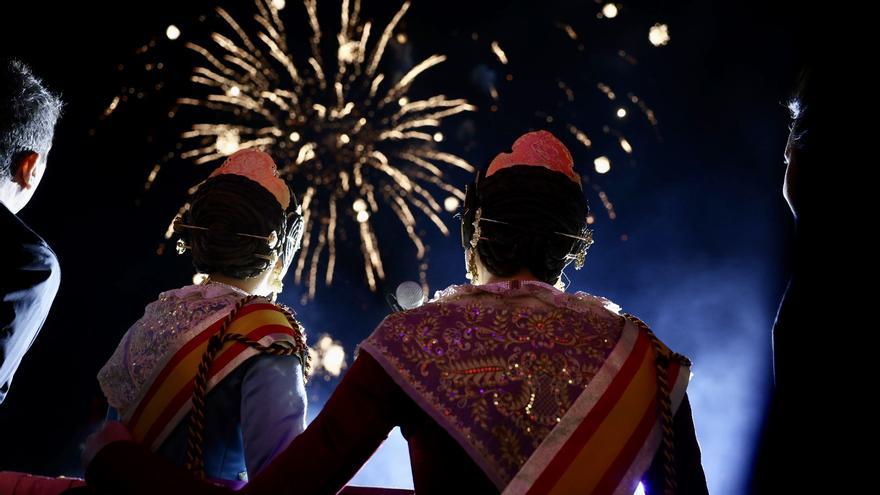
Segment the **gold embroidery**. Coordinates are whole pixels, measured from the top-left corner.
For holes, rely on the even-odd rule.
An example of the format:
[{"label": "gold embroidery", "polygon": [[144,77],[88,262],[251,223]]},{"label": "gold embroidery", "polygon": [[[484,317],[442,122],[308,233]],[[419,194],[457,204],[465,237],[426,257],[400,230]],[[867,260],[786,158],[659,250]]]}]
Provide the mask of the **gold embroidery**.
[{"label": "gold embroidery", "polygon": [[624,324],[624,318],[609,311],[595,310],[585,311],[539,303],[503,304],[499,296],[492,294],[432,303],[417,309],[389,316],[368,342],[390,362],[405,381],[418,392],[420,401],[448,420],[444,427],[455,429],[496,473],[498,479],[509,480],[560,419],[594,376],[617,341]]}]

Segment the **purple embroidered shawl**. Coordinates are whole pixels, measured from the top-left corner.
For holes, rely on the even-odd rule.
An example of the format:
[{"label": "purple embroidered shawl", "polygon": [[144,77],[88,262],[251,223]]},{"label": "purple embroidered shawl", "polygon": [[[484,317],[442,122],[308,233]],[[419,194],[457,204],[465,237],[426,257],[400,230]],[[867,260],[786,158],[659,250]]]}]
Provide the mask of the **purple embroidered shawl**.
[{"label": "purple embroidered shawl", "polygon": [[375,358],[398,385],[459,442],[499,489],[503,489],[583,390],[600,368],[620,337],[625,321],[617,312],[618,308],[607,300],[583,293],[567,294],[545,283],[513,281],[479,286],[455,286],[438,293],[434,300],[419,308],[390,315],[360,347]]}]

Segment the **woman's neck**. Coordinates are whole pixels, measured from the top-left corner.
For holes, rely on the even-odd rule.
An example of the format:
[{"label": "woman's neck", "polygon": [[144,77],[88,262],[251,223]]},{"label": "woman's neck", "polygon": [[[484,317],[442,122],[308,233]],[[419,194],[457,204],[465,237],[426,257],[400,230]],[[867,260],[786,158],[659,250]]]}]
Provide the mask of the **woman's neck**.
[{"label": "woman's neck", "polygon": [[516,280],[523,281],[539,281],[528,269],[524,269],[516,273],[508,276],[498,276],[487,271],[487,277],[482,281],[482,285]]},{"label": "woman's neck", "polygon": [[209,276],[209,282],[215,282],[231,286],[239,289],[251,295],[256,289],[259,283],[259,277],[252,279],[239,279],[219,274],[213,274]]}]

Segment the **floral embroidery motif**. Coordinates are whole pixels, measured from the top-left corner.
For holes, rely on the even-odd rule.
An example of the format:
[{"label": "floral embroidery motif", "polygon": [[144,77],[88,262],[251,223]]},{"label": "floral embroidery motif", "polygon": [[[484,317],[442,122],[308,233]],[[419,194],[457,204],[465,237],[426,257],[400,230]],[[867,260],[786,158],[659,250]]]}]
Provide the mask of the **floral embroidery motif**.
[{"label": "floral embroidery motif", "polygon": [[419,308],[389,316],[363,345],[367,352],[381,354],[380,362],[389,363],[392,369],[385,368],[425,408],[457,439],[483,458],[476,460],[496,483],[509,481],[594,377],[619,339],[625,320],[612,309],[607,301],[583,293],[565,294],[543,283],[509,284],[477,287],[469,286],[447,289],[433,301]]}]

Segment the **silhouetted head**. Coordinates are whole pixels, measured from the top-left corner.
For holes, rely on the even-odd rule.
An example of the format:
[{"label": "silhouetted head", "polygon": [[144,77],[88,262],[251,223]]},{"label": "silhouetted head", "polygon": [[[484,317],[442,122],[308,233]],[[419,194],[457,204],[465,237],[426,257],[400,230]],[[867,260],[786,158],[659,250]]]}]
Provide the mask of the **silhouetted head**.
[{"label": "silhouetted head", "polygon": [[480,214],[480,234],[476,249],[481,265],[496,277],[508,277],[524,274],[553,285],[559,280],[562,270],[590,245],[591,240],[586,221],[588,205],[581,188],[580,177],[574,173],[571,155],[564,145],[548,132],[539,131],[524,135],[514,143],[512,153],[499,154],[484,172],[479,173],[475,182],[468,187],[462,214],[462,242],[466,252],[470,249],[477,214]]},{"label": "silhouetted head", "polygon": [[28,66],[18,60],[2,58],[0,62],[0,201],[13,213],[20,211],[31,199],[45,172],[48,153],[51,149],[55,126],[63,105],[59,97],[46,89],[41,81],[33,74]]}]

